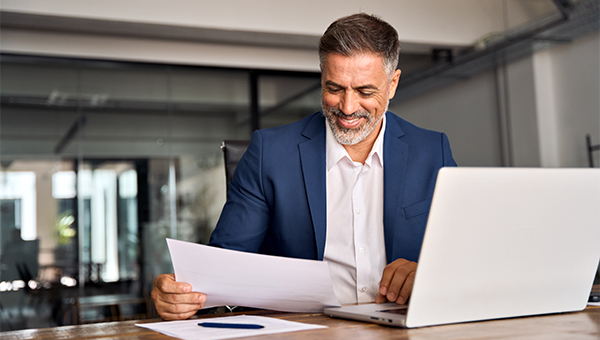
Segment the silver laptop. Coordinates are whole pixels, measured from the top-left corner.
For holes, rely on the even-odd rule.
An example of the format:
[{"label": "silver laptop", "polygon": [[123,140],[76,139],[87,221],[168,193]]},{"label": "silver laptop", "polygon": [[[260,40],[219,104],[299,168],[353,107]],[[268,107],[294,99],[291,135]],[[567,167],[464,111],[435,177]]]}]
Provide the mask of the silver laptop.
[{"label": "silver laptop", "polygon": [[459,168],[440,169],[436,185],[412,293],[408,307],[394,304],[366,304],[324,309],[327,315],[408,328],[523,316],[575,311],[585,309],[600,259],[600,169],[486,168]]}]

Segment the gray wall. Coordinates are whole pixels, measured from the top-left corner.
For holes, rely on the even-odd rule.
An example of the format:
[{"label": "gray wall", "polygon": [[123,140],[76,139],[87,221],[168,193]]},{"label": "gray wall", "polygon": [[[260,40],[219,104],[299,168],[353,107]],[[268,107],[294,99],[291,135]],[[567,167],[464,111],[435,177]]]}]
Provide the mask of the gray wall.
[{"label": "gray wall", "polygon": [[476,165],[497,166],[501,164],[500,146],[497,111],[495,103],[496,97],[494,73],[488,72],[464,81],[457,82],[445,88],[416,97],[398,104],[391,104],[389,110],[419,126],[444,132],[448,135],[456,161],[461,165]]},{"label": "gray wall", "polygon": [[[557,147],[555,153],[558,159],[557,164],[548,164],[563,167],[585,166],[587,162],[587,155],[585,151],[585,134],[590,134],[594,144],[600,144],[600,85],[599,81],[600,67],[600,34],[596,33],[572,44],[558,47],[549,52],[553,67],[552,72],[554,76],[554,91],[550,94],[556,110],[556,133]],[[599,152],[595,153],[595,165],[600,164]]]},{"label": "gray wall", "polygon": [[[600,108],[599,99],[600,59],[599,34],[595,33],[570,43],[553,47],[508,65],[506,71],[501,68],[475,76],[429,93],[390,105],[390,111],[420,126],[447,133],[457,162],[463,166],[497,166],[508,165],[524,167],[536,166],[551,167],[588,167],[584,135],[590,134],[594,144],[600,144]],[[500,117],[503,112],[509,117],[505,128]],[[509,137],[506,144],[502,138],[503,134]],[[504,83],[505,79],[508,83],[506,93]],[[595,155],[597,165],[599,157]]]}]

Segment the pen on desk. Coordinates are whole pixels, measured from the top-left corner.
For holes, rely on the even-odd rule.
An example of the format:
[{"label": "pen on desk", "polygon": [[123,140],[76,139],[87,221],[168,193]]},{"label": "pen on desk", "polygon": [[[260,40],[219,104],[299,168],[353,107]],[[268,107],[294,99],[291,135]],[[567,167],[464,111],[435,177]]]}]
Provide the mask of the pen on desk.
[{"label": "pen on desk", "polygon": [[230,323],[223,323],[205,322],[201,322],[203,323],[198,323],[199,326],[213,328],[223,328],[244,329],[259,329],[264,328],[264,326],[256,324],[252,324]]}]

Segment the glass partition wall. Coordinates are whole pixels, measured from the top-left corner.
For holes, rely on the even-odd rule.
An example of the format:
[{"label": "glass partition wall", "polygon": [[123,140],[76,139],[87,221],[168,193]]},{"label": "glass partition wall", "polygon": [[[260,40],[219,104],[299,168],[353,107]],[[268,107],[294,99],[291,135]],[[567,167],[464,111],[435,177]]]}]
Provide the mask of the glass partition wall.
[{"label": "glass partition wall", "polygon": [[206,244],[217,221],[226,197],[225,174],[220,144],[225,139],[249,139],[253,128],[276,126],[298,120],[321,109],[319,73],[299,73],[83,60],[12,55],[2,55],[0,93],[0,331],[152,316],[149,294],[153,280],[158,274],[172,271],[165,237]]}]

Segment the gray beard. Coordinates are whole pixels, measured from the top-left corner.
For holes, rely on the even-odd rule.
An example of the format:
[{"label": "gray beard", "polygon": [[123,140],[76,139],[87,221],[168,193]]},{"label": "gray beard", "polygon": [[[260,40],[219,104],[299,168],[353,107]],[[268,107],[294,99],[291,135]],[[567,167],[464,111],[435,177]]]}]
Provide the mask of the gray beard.
[{"label": "gray beard", "polygon": [[[362,110],[354,112],[350,115],[346,115],[336,108],[331,108],[326,111],[323,107],[322,111],[330,127],[337,142],[343,145],[355,145],[363,140],[372,133],[379,122],[383,119],[383,114],[379,119],[375,121],[369,112]],[[339,116],[347,118],[365,118],[366,123],[360,126],[356,129],[349,129],[338,125],[334,116]]]}]

